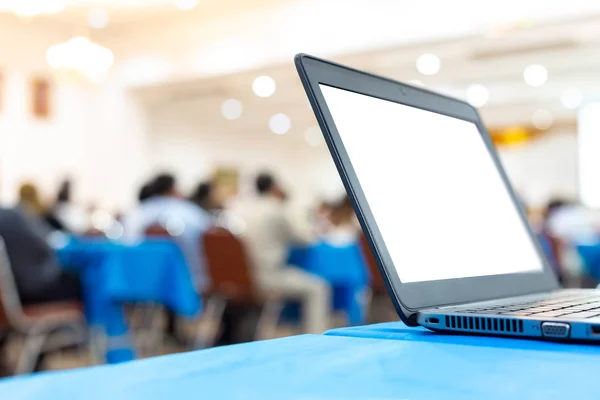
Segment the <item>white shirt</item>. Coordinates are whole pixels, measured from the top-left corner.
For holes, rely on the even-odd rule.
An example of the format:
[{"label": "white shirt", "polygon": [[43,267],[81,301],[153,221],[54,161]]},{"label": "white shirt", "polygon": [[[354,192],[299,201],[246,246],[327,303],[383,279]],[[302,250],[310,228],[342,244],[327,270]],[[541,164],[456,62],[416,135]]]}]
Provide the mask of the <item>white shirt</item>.
[{"label": "white shirt", "polygon": [[600,230],[600,215],[595,211],[587,209],[581,206],[573,205],[575,206],[565,206],[554,212],[550,217],[548,221],[548,228],[553,235],[567,242],[572,243],[583,242],[591,240],[595,240]]},{"label": "white shirt", "polygon": [[344,247],[349,246],[356,243],[359,239],[359,232],[355,225],[348,224],[344,224],[339,226],[331,226],[322,236],[323,241],[331,246],[336,247]]},{"label": "white shirt", "polygon": [[263,196],[242,209],[240,213],[246,225],[243,237],[255,269],[259,276],[273,273],[287,264],[287,260],[291,244],[305,245],[314,240],[309,230],[302,227],[290,218],[282,201],[269,196]]},{"label": "white shirt", "polygon": [[126,216],[123,222],[124,230],[124,239],[129,240],[137,240],[143,237],[147,228],[156,224],[166,227],[173,236],[185,255],[188,265],[196,283],[199,288],[203,287],[207,282],[203,253],[201,246],[201,235],[208,230],[212,223],[210,215],[197,205],[182,199],[166,196],[157,196],[144,201],[137,210]]},{"label": "white shirt", "polygon": [[79,234],[84,233],[90,226],[90,219],[88,214],[83,208],[71,203],[60,202],[56,204],[54,213],[56,217],[64,226],[68,231]]}]

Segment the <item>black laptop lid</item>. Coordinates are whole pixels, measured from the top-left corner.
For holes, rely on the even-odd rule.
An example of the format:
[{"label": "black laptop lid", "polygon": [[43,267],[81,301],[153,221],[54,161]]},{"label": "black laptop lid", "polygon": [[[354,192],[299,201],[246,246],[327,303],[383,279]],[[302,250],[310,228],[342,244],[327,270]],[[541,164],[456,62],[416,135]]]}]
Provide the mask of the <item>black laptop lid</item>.
[{"label": "black laptop lid", "polygon": [[475,109],[466,103],[306,56],[299,56],[297,63],[312,104],[337,166],[393,294],[406,316],[421,308],[519,295],[555,289],[556,282],[520,207]]}]

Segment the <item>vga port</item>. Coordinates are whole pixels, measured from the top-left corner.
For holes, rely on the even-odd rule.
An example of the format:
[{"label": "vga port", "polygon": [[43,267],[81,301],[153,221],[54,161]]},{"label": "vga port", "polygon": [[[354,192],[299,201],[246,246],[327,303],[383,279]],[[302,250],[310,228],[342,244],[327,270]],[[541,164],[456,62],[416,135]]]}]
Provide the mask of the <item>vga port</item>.
[{"label": "vga port", "polygon": [[554,322],[542,322],[542,334],[544,337],[559,338],[568,338],[570,331],[570,325],[566,323]]}]

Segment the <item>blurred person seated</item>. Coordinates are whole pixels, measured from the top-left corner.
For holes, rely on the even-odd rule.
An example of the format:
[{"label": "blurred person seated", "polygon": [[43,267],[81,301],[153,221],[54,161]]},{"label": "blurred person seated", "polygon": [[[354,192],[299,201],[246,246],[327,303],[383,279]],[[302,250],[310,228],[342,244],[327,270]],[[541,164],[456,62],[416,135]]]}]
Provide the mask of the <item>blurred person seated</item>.
[{"label": "blurred person seated", "polygon": [[195,204],[182,198],[177,190],[176,179],[170,174],[161,174],[154,179],[144,198],[138,208],[123,219],[124,238],[131,240],[137,240],[143,237],[146,229],[154,225],[160,225],[166,228],[181,248],[185,256],[195,283],[200,290],[206,283],[206,278],[200,245],[200,236],[210,227],[211,219],[206,212]]},{"label": "blurred person seated", "polygon": [[56,255],[46,240],[46,232],[29,216],[19,209],[0,208],[0,235],[5,242],[8,255],[21,301],[25,304],[35,304],[67,300],[77,300],[81,298],[81,285],[77,276],[68,273],[61,269]]},{"label": "blurred person seated", "polygon": [[331,288],[328,282],[317,276],[296,267],[287,265],[287,261],[291,245],[307,245],[312,241],[313,236],[296,225],[287,214],[285,206],[286,194],[272,176],[268,174],[260,174],[256,179],[255,183],[258,194],[258,199],[246,207],[242,212],[246,225],[244,236],[255,270],[258,284],[264,289],[276,291],[301,302],[305,333],[321,333],[328,329],[331,304]]},{"label": "blurred person seated", "polygon": [[206,181],[207,182],[201,182],[196,188],[190,197],[189,200],[194,203],[200,207],[208,213],[213,214],[217,214],[223,209],[223,205],[219,202],[214,185],[210,182]]},{"label": "blurred person seated", "polygon": [[332,208],[328,201],[323,200],[318,202],[316,206],[309,215],[309,220],[312,225],[314,229],[318,234],[322,235],[326,233],[330,225],[330,219]]},{"label": "blurred person seated", "polygon": [[47,210],[40,199],[39,192],[36,186],[30,183],[24,183],[19,189],[19,198],[18,207],[22,210],[29,216],[39,222],[43,222],[45,227],[49,230],[56,230],[65,231],[66,229],[62,223],[58,220],[51,210]]},{"label": "blurred person seated", "polygon": [[339,247],[344,247],[355,243],[359,240],[360,228],[350,200],[346,194],[340,201],[330,207],[328,219],[328,223],[322,236],[323,241],[332,246]]},{"label": "blurred person seated", "polygon": [[544,219],[542,232],[551,242],[553,252],[558,266],[561,280],[573,277],[576,281],[566,281],[565,286],[581,286],[584,282],[577,281],[582,275],[583,265],[576,248],[577,244],[589,242],[596,242],[600,233],[600,215],[597,211],[589,209],[580,204],[557,198],[549,202],[544,212]]},{"label": "blurred person seated", "polygon": [[152,182],[148,182],[142,186],[138,194],[138,199],[139,203],[142,203],[149,199],[153,196],[153,186]]},{"label": "blurred person seated", "polygon": [[600,214],[596,211],[588,209],[580,204],[561,199],[553,199],[548,204],[544,213],[545,227],[551,234],[565,241],[573,243],[594,240],[597,238],[600,232]]},{"label": "blurred person seated", "polygon": [[27,213],[28,215],[38,217],[43,217],[45,210],[43,206],[36,186],[30,183],[25,183],[20,186],[19,191],[19,207]]},{"label": "blurred person seated", "polygon": [[60,186],[56,202],[51,212],[62,228],[61,230],[77,234],[84,234],[90,227],[90,217],[84,208],[80,207],[71,201],[72,197],[71,193],[72,185],[69,180],[65,180]]}]

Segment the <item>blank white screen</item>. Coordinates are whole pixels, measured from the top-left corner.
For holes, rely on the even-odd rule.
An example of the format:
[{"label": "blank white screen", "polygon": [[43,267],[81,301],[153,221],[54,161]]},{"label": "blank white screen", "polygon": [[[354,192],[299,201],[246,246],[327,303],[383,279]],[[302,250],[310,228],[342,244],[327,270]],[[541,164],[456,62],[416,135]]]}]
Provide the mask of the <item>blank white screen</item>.
[{"label": "blank white screen", "polygon": [[327,86],[320,86],[332,117],[400,279],[403,283],[525,272],[542,271],[542,262],[475,124],[455,118]]}]

